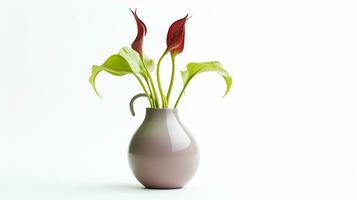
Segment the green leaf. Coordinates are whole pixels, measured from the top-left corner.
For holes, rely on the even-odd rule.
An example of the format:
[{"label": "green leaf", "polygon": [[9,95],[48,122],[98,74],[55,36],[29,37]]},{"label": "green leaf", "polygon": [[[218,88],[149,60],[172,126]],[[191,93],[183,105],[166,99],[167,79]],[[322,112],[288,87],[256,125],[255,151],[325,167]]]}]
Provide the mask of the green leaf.
[{"label": "green leaf", "polygon": [[[89,80],[95,91],[98,96],[101,97],[98,92],[95,85],[95,80],[99,72],[103,71],[103,70],[113,75],[118,76],[125,76],[123,75],[138,73],[142,75],[144,79],[148,80],[148,76],[146,72],[145,67],[142,62],[140,56],[137,52],[132,49],[128,47],[123,47],[118,54],[115,54],[109,57],[101,66],[93,65],[91,75]],[[155,65],[153,60],[145,56],[144,60],[147,67],[150,72],[153,71]]]},{"label": "green leaf", "polygon": [[[123,47],[119,52],[119,56],[120,55],[128,62],[132,69],[135,73],[140,73],[145,79],[148,77],[146,72],[145,67],[142,62],[140,56],[136,51],[131,48],[127,47]],[[154,69],[155,64],[154,61],[146,56],[144,56],[144,61],[149,72],[152,72]]]},{"label": "green leaf", "polygon": [[117,76],[121,76],[126,75],[132,73],[134,71],[125,58],[117,54],[110,56],[102,65],[103,70],[104,70],[113,75]]},{"label": "green leaf", "polygon": [[187,76],[188,72],[186,71],[181,71],[181,76],[184,82],[185,83],[187,79]]},{"label": "green leaf", "polygon": [[226,90],[224,96],[228,93],[231,87],[232,83],[232,78],[228,73],[223,67],[220,62],[216,61],[212,61],[210,62],[190,63],[187,66],[187,70],[185,71],[181,71],[181,76],[183,79],[185,86],[194,77],[199,74],[205,72],[210,72],[212,71],[217,73],[221,75],[224,79],[226,83]]},{"label": "green leaf", "polygon": [[133,71],[131,67],[125,59],[121,56],[117,54],[110,56],[102,65],[102,66],[95,65],[92,67],[91,76],[90,75],[89,81],[98,96],[101,97],[99,93],[96,88],[95,81],[96,78],[99,72],[103,71],[103,70],[113,75],[118,76],[122,76],[133,73]]},{"label": "green leaf", "polygon": [[96,88],[95,84],[95,80],[98,73],[103,70],[102,67],[95,65],[92,68],[91,73],[91,77],[90,75],[89,81],[97,95],[101,98],[101,97]]},{"label": "green leaf", "polygon": [[125,47],[121,48],[118,54],[124,58],[128,63],[131,67],[131,68],[134,72],[139,73],[141,70],[141,62],[140,55],[134,50],[128,47]]},{"label": "green leaf", "polygon": [[149,71],[149,72],[153,72],[155,67],[155,63],[154,60],[146,56],[145,55],[144,60],[146,65]]}]

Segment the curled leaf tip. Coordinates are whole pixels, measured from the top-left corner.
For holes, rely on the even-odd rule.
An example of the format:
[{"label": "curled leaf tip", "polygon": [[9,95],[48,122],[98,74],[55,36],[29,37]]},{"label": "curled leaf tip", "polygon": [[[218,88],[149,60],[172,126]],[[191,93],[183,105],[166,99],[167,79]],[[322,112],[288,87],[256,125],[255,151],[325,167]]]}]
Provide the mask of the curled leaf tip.
[{"label": "curled leaf tip", "polygon": [[102,99],[101,95],[99,93],[96,88],[95,81],[96,78],[99,72],[101,72],[103,70],[100,66],[94,65],[93,65],[90,78],[89,77],[89,81],[98,97]]},{"label": "curled leaf tip", "polygon": [[231,76],[227,75],[229,76],[225,77],[224,78],[226,82],[226,86],[227,85],[225,93],[222,97],[223,98],[227,95],[231,88],[232,82],[233,81]]}]

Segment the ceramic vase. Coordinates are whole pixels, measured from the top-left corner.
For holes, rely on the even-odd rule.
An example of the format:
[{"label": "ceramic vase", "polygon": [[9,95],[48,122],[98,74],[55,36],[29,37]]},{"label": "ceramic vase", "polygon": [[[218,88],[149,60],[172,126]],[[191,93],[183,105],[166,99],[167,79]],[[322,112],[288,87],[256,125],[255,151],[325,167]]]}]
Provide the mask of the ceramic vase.
[{"label": "ceramic vase", "polygon": [[135,133],[130,143],[128,157],[131,169],[137,180],[147,188],[168,189],[182,188],[185,184],[189,182],[196,172],[199,162],[199,151],[196,142],[190,133],[185,127],[180,120],[177,109],[169,109],[147,108],[145,119]]}]

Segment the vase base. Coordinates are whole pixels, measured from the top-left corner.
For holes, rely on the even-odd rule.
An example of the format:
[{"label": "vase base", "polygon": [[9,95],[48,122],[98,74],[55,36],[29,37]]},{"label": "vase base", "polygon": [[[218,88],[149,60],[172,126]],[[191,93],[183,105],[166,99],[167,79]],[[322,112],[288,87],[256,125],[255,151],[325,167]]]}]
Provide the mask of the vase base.
[{"label": "vase base", "polygon": [[145,189],[160,190],[170,190],[181,189],[184,187],[157,187],[145,186]]}]

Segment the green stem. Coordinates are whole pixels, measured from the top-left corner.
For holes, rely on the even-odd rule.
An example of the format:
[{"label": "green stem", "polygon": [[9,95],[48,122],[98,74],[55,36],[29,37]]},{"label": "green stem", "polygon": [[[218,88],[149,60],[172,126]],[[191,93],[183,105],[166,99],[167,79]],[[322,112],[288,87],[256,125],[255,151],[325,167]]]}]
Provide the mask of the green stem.
[{"label": "green stem", "polygon": [[132,74],[136,77],[144,91],[149,101],[151,107],[153,107],[152,96],[151,97],[147,90],[144,84],[140,78],[136,73],[134,73]]},{"label": "green stem", "polygon": [[169,87],[166,98],[167,100],[167,105],[169,105],[170,96],[171,94],[174,82],[175,74],[175,57],[172,53],[171,55],[172,67],[171,78]]},{"label": "green stem", "polygon": [[163,90],[161,85],[160,74],[160,68],[161,62],[164,57],[167,53],[167,52],[166,50],[160,58],[159,58],[157,66],[157,81],[161,97],[163,105],[163,108],[167,108],[167,103]]},{"label": "green stem", "polygon": [[[144,79],[149,89],[150,95],[152,98],[153,96],[153,92],[151,86],[151,85],[148,80],[149,79],[145,78]],[[157,102],[153,100],[154,109],[155,108],[157,107],[156,103]]]},{"label": "green stem", "polygon": [[145,62],[144,63],[144,59],[145,58],[141,57],[142,62],[144,66],[146,72],[148,76],[149,80],[151,84],[154,95],[152,98],[153,98],[158,108],[159,106],[160,108],[160,102],[159,102],[157,94],[154,83],[149,70],[148,69]]},{"label": "green stem", "polygon": [[179,95],[179,97],[178,97],[174,106],[174,108],[177,108],[179,102],[187,86],[190,81],[190,79],[188,80],[187,81],[184,85]]}]

